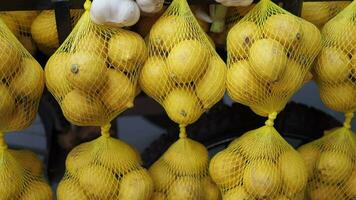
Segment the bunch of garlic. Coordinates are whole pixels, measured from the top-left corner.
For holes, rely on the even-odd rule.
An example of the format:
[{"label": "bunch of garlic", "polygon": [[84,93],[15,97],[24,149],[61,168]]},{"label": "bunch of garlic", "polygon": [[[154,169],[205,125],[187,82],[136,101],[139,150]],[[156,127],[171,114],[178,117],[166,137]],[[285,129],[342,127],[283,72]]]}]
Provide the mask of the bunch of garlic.
[{"label": "bunch of garlic", "polygon": [[136,0],[137,3],[140,9],[143,13],[150,13],[148,14],[156,13],[162,10],[164,2],[164,0]]},{"label": "bunch of garlic", "polygon": [[131,26],[137,23],[140,17],[140,9],[136,2],[132,0],[93,0],[90,12],[91,18],[95,23],[109,25],[119,27]]}]

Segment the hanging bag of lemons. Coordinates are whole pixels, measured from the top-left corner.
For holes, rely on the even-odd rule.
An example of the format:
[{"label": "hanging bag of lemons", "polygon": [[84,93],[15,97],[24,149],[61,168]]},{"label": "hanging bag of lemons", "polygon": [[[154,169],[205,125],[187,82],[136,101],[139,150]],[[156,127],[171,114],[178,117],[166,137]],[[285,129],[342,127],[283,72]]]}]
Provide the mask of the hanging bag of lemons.
[{"label": "hanging bag of lemons", "polygon": [[95,24],[91,19],[90,13],[91,1],[86,1],[84,6],[86,10],[71,33],[65,41],[51,57],[47,63],[45,70],[46,85],[59,103],[65,116],[71,123],[81,126],[102,126],[101,137],[90,142],[79,145],[70,152],[66,160],[66,172],[57,189],[57,199],[62,200],[109,199],[136,200],[143,200],[150,199],[153,189],[153,183],[147,171],[141,167],[141,160],[139,154],[129,145],[117,139],[112,138],[109,133],[110,123],[116,116],[128,108],[132,107],[140,68],[144,63],[147,57],[147,50],[143,39],[136,33],[126,30]]},{"label": "hanging bag of lemons", "polygon": [[302,157],[279,134],[274,127],[274,121],[289,99],[304,83],[310,79],[310,66],[320,50],[321,42],[321,36],[319,30],[312,24],[287,12],[269,0],[262,0],[241,20],[229,31],[227,39],[228,60],[227,83],[228,95],[235,101],[250,107],[256,114],[269,117],[264,126],[248,132],[236,139],[224,150],[215,155],[210,162],[209,171],[212,178],[216,183],[223,195],[223,200],[248,199],[259,199],[280,200],[284,199],[303,200],[307,181],[307,172]]},{"label": "hanging bag of lemons", "polygon": [[5,132],[17,131],[27,128],[32,122],[35,119],[40,99],[44,86],[43,71],[41,67],[28,51],[26,50],[7,26],[0,18],[0,74],[1,78],[0,91],[0,200],[21,199],[36,199],[49,200],[53,199],[51,189],[44,179],[43,167],[41,162],[34,153],[24,150],[15,150],[9,149],[5,141],[4,136]]},{"label": "hanging bag of lemons", "polygon": [[139,80],[142,90],[162,105],[170,118],[180,126],[179,138],[149,170],[155,186],[153,200],[164,199],[170,200],[176,199],[195,200],[199,199],[210,200],[219,200],[219,191],[208,175],[208,152],[203,145],[188,138],[185,127],[195,122],[203,112],[209,109],[223,97],[225,90],[226,65],[216,53],[207,36],[198,23],[185,0],[174,0],[165,12],[153,26],[148,36],[149,57],[142,69]]},{"label": "hanging bag of lemons", "polygon": [[322,32],[323,39],[322,44],[322,49],[317,59],[316,65],[313,72],[316,80],[319,87],[321,99],[326,106],[336,111],[345,113],[345,121],[343,127],[333,129],[325,132],[325,136],[313,142],[300,147],[299,150],[303,157],[307,166],[309,174],[308,189],[308,195],[311,200],[333,200],[356,199],[356,145],[355,134],[351,130],[351,121],[354,115],[356,108],[356,84],[355,80],[356,76],[356,23],[355,19],[356,13],[356,2],[353,2],[324,26]]}]

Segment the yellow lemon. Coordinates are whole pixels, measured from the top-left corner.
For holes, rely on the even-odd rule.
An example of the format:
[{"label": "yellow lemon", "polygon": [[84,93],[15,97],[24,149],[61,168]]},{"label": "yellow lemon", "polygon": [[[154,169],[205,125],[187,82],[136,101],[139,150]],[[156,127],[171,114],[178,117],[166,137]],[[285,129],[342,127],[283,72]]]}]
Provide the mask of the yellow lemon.
[{"label": "yellow lemon", "polygon": [[85,35],[79,41],[76,45],[76,51],[79,52],[83,52],[89,54],[95,54],[100,56],[104,59],[106,59],[107,53],[107,48],[105,39],[100,36],[99,33],[91,32],[90,32]]},{"label": "yellow lemon", "polygon": [[26,96],[33,100],[39,100],[42,94],[44,87],[44,77],[42,68],[35,59],[31,58],[25,58],[22,60],[21,71],[20,70],[18,74],[16,74],[10,85],[11,90],[18,96],[22,97]]},{"label": "yellow lemon", "polygon": [[243,184],[247,191],[251,192],[255,197],[262,198],[272,196],[279,191],[281,182],[280,177],[280,173],[277,167],[272,162],[264,160],[256,160],[247,165],[243,177]]},{"label": "yellow lemon", "polygon": [[209,54],[207,46],[204,45],[200,42],[196,40],[186,40],[181,42],[174,46],[167,58],[167,63],[171,77],[178,82],[187,83],[195,81],[204,73],[208,66],[208,58]]},{"label": "yellow lemon", "polygon": [[155,190],[162,191],[163,191],[170,187],[170,186],[173,182],[175,179],[175,175],[174,175],[172,170],[168,168],[168,166],[163,163],[165,162],[161,162],[159,161],[155,163],[149,168],[149,173],[152,178],[154,184]]},{"label": "yellow lemon", "polygon": [[326,106],[334,110],[342,112],[347,112],[352,111],[356,109],[356,105],[355,101],[350,101],[351,99],[355,99],[356,97],[356,87],[355,85],[346,83],[347,84],[335,85],[327,87],[320,87],[320,95],[321,99]]},{"label": "yellow lemon", "polygon": [[0,116],[0,123],[1,127],[5,125],[6,127],[11,120],[11,117],[15,108],[15,100],[10,93],[10,92],[6,86],[2,84],[0,84],[0,95],[1,93],[0,102],[0,113],[2,113],[2,116]]},{"label": "yellow lemon", "polygon": [[312,145],[304,145],[299,148],[298,149],[298,150],[302,157],[306,166],[306,168],[308,172],[309,177],[311,177],[313,174],[314,168],[316,167],[316,163],[320,153],[317,147]]},{"label": "yellow lemon", "polygon": [[352,171],[352,161],[350,157],[345,154],[332,151],[325,151],[320,154],[319,162],[318,160],[316,171],[317,170],[320,179],[321,179],[327,182],[333,183],[337,183],[343,181],[348,178]]},{"label": "yellow lemon", "polygon": [[184,139],[180,139],[170,146],[168,150],[163,154],[162,158],[168,166],[172,169],[178,169],[178,173],[181,175],[198,175],[203,173],[207,169],[208,165],[208,152],[205,146],[193,140],[186,138],[182,138]]},{"label": "yellow lemon", "polygon": [[166,200],[166,197],[164,193],[160,192],[154,192],[151,198],[151,200]]},{"label": "yellow lemon", "polygon": [[210,175],[214,181],[220,188],[227,189],[233,188],[234,186],[239,185],[242,183],[242,178],[245,162],[242,156],[236,153],[229,151],[225,150],[220,152],[213,157],[210,163],[209,168]]},{"label": "yellow lemon", "polygon": [[125,175],[124,176],[121,181],[120,186],[119,199],[141,200],[145,200],[150,198],[152,196],[153,192],[153,182],[151,178],[145,169],[141,169],[139,170],[133,171]]},{"label": "yellow lemon", "polygon": [[300,41],[298,45],[293,49],[292,49],[294,56],[295,57],[304,56],[307,60],[308,62],[312,62],[319,52],[321,48],[321,35],[319,29],[309,22],[304,21],[302,22],[301,23],[301,28],[302,32]]},{"label": "yellow lemon", "polygon": [[248,56],[249,49],[253,43],[257,40],[261,38],[261,33],[260,29],[254,22],[248,21],[244,21],[239,23],[238,23],[234,26],[231,29],[228,34],[227,39],[227,44],[228,51],[230,55],[233,60],[238,59],[249,57]]},{"label": "yellow lemon", "polygon": [[104,114],[104,110],[103,106],[100,101],[92,97],[87,96],[83,93],[77,90],[74,90],[67,94],[61,103],[61,107],[65,117],[73,123],[77,124],[86,125],[99,125],[106,124],[107,120]]},{"label": "yellow lemon", "polygon": [[39,200],[51,200],[55,197],[53,197],[53,193],[51,188],[47,183],[38,181],[34,181],[29,185],[27,191],[22,195],[20,199],[23,200],[30,200],[34,199]]},{"label": "yellow lemon", "polygon": [[108,48],[108,52],[109,58],[111,62],[115,68],[129,72],[137,71],[144,63],[146,61],[148,54],[146,46],[144,41],[140,35],[136,33],[129,31],[125,30],[121,30],[109,40]]},{"label": "yellow lemon", "polygon": [[306,20],[316,25],[316,26],[321,27],[330,19],[331,15],[331,13],[329,7],[330,2],[303,2],[301,17]]},{"label": "yellow lemon", "polygon": [[168,72],[168,68],[166,63],[164,59],[157,57],[149,57],[142,69],[140,74],[139,81],[141,87],[144,91],[147,94],[157,99],[162,98],[168,93],[169,93],[173,85],[169,77]]},{"label": "yellow lemon", "polygon": [[11,153],[15,158],[22,166],[24,168],[30,172],[31,172],[32,175],[37,176],[42,176],[44,167],[42,162],[36,154],[28,150],[9,150]]},{"label": "yellow lemon", "polygon": [[205,73],[201,79],[197,82],[196,87],[196,93],[198,97],[202,102],[203,105],[205,109],[209,109],[211,107],[216,103],[224,96],[226,84],[225,86],[226,74],[227,69],[225,63],[218,57],[211,57],[209,61],[209,64],[207,69]]},{"label": "yellow lemon", "polygon": [[182,178],[178,178],[175,182],[171,184],[170,189],[168,192],[168,196],[167,200],[194,200],[201,199],[202,192],[201,187],[198,180],[194,178],[190,177],[180,177]]},{"label": "yellow lemon", "polygon": [[337,82],[346,80],[351,72],[351,66],[349,61],[349,57],[343,51],[333,47],[326,47],[321,50],[321,51],[318,58],[317,63],[315,70],[318,79],[322,81],[331,82]]},{"label": "yellow lemon", "polygon": [[3,53],[0,54],[0,58],[1,62],[0,63],[0,78],[2,79],[6,78],[7,80],[12,74],[18,70],[21,65],[21,59],[20,49],[5,38],[0,36],[0,50],[1,48]]},{"label": "yellow lemon", "polygon": [[38,16],[39,12],[37,11],[11,11],[6,13],[16,18],[20,25],[24,27],[25,28],[30,28],[32,23],[37,16]]},{"label": "yellow lemon", "polygon": [[78,52],[73,54],[72,54],[70,59],[68,63],[66,63],[66,67],[65,72],[68,80],[73,87],[80,89],[84,91],[93,91],[101,89],[104,84],[106,80],[106,72],[107,70],[105,62],[101,57],[89,54],[85,52]]},{"label": "yellow lemon", "polygon": [[57,199],[60,200],[86,200],[88,199],[83,190],[78,184],[77,182],[72,179],[68,179],[61,180],[57,188]]},{"label": "yellow lemon", "polygon": [[23,180],[24,172],[15,157],[13,157],[9,151],[5,150],[0,153],[0,157],[3,163],[3,164],[0,165],[0,195],[1,193],[0,200],[16,199],[15,196],[17,196],[21,187],[23,183]]},{"label": "yellow lemon", "polygon": [[76,174],[83,168],[87,166],[92,162],[93,162],[92,143],[88,142],[90,143],[83,143],[79,145],[69,152],[65,162],[67,172],[69,172],[69,174]]},{"label": "yellow lemon", "polygon": [[277,81],[281,77],[285,70],[287,62],[287,57],[285,53],[284,48],[280,43],[272,39],[262,39],[255,42],[251,47],[249,51],[249,55],[250,55],[249,59],[251,64],[252,69],[264,80],[271,82]]},{"label": "yellow lemon", "polygon": [[20,26],[19,28],[18,22],[17,22],[15,17],[5,13],[1,13],[0,16],[0,18],[11,32],[16,36],[19,36],[20,34]]},{"label": "yellow lemon", "polygon": [[170,118],[177,123],[182,124],[190,124],[194,122],[199,118],[203,111],[201,107],[198,99],[192,90],[185,89],[179,88],[181,89],[175,89],[173,90],[168,94],[163,102],[163,105],[166,110],[167,113]]},{"label": "yellow lemon", "polygon": [[133,100],[135,96],[135,91],[136,89],[134,85],[127,76],[123,73],[114,69],[109,69],[106,73],[107,80],[106,84],[102,90],[103,90],[102,96],[102,100],[106,106],[107,106],[110,111],[120,112],[127,108],[131,108],[133,105]]},{"label": "yellow lemon", "polygon": [[277,14],[270,16],[266,21],[264,25],[264,32],[268,38],[276,40],[280,42],[284,47],[289,48],[289,47],[297,42],[300,42],[302,35],[301,21],[296,17],[292,15],[288,14]]},{"label": "yellow lemon", "polygon": [[203,177],[202,183],[203,199],[206,200],[217,200],[221,199],[220,191],[219,190],[215,183],[212,181],[210,177],[205,177],[204,179]]},{"label": "yellow lemon", "polygon": [[234,188],[229,190],[223,195],[223,199],[226,200],[253,200],[254,198],[249,195],[243,187],[236,187]]},{"label": "yellow lemon", "polygon": [[320,186],[310,192],[310,196],[311,200],[345,200],[345,198],[343,193],[341,189],[335,186],[328,186],[318,185]]},{"label": "yellow lemon", "polygon": [[348,180],[348,181],[345,182],[345,185],[346,193],[351,200],[354,196],[355,198],[356,192],[356,166],[354,166],[352,173]]},{"label": "yellow lemon", "polygon": [[115,176],[112,172],[105,168],[101,166],[97,165],[90,165],[85,167],[84,167],[79,171],[78,176],[79,183],[85,191],[86,194],[90,195],[99,199],[113,199],[117,198],[117,194],[119,190],[119,184],[118,180],[116,180]]}]

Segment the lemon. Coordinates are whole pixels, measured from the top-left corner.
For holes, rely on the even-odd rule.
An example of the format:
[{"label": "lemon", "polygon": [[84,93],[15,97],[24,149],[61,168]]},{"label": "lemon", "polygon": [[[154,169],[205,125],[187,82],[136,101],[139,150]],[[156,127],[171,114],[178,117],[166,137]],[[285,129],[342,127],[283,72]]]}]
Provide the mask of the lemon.
[{"label": "lemon", "polygon": [[99,125],[103,124],[108,121],[105,119],[103,106],[100,101],[92,97],[86,97],[85,94],[77,90],[74,90],[67,94],[61,103],[61,107],[65,117],[73,123],[77,124],[88,125]]},{"label": "lemon", "polygon": [[82,188],[72,179],[63,179],[65,180],[61,180],[57,188],[57,199],[60,200],[86,200],[88,199],[85,194]]},{"label": "lemon", "polygon": [[276,40],[280,42],[284,47],[288,48],[292,45],[301,40],[302,34],[302,30],[301,23],[298,19],[298,18],[292,15],[288,14],[276,14],[271,16],[266,20],[266,21],[264,25],[264,32],[268,38]]},{"label": "lemon", "polygon": [[231,57],[233,60],[238,59],[240,59],[248,57],[249,48],[250,48],[253,43],[257,40],[261,38],[261,33],[260,29],[254,22],[248,21],[244,21],[239,23],[238,23],[234,26],[231,29],[228,34],[227,39],[227,47]]},{"label": "lemon", "polygon": [[33,56],[36,54],[37,48],[35,43],[32,38],[33,37],[26,36],[22,36],[22,35],[18,37],[18,38],[21,43],[29,53]]},{"label": "lemon", "polygon": [[8,79],[13,73],[17,71],[21,65],[21,58],[20,51],[17,47],[4,37],[0,36],[0,48],[4,52],[0,54],[0,61],[1,59],[0,66],[0,77],[1,79],[5,78]]},{"label": "lemon", "polygon": [[0,95],[1,93],[0,102],[0,113],[2,113],[2,115],[0,118],[0,122],[1,126],[5,125],[6,127],[9,122],[10,124],[11,119],[11,115],[12,115],[15,108],[15,100],[10,93],[10,92],[6,86],[2,84],[0,84]]},{"label": "lemon", "polygon": [[202,184],[203,198],[201,199],[208,200],[217,200],[221,199],[220,191],[219,190],[215,183],[212,181],[210,177],[205,177],[204,179],[203,177]]},{"label": "lemon", "polygon": [[319,52],[320,51],[322,42],[321,41],[321,35],[319,29],[309,22],[303,21],[301,24],[301,28],[302,32],[300,41],[297,47],[296,47],[292,50],[294,55],[294,57],[304,56],[308,61],[306,62],[312,62]]},{"label": "lemon", "polygon": [[226,72],[227,71],[225,63],[218,57],[211,57],[209,61],[209,64],[207,69],[205,73],[201,79],[197,82],[196,89],[196,93],[198,97],[201,101],[205,109],[209,109],[211,107],[216,103],[224,96],[226,84],[225,86]]},{"label": "lemon", "polygon": [[156,190],[161,191],[165,190],[165,189],[169,188],[169,187],[175,179],[175,175],[173,174],[172,170],[169,169],[167,165],[164,164],[164,162],[155,162],[149,169],[149,173],[152,178]]},{"label": "lemon", "polygon": [[26,108],[26,103],[22,103],[24,104],[18,104],[15,108],[11,117],[11,122],[8,124],[10,128],[8,129],[12,130],[16,130],[23,129],[28,127],[32,124],[33,120],[35,120],[37,112],[37,108]]},{"label": "lemon", "polygon": [[140,74],[139,81],[140,85],[145,92],[147,94],[157,99],[163,98],[167,93],[169,93],[173,85],[168,75],[168,68],[166,63],[164,59],[157,57],[149,57],[142,69]]},{"label": "lemon", "polygon": [[20,163],[22,167],[29,171],[32,175],[37,176],[42,176],[44,167],[41,160],[40,160],[36,154],[28,150],[9,150],[10,152],[16,160]]},{"label": "lemon", "polygon": [[347,84],[335,85],[328,87],[320,87],[320,96],[325,105],[330,108],[337,111],[344,112],[355,110],[356,106],[355,101],[350,101],[351,99],[355,99],[356,97],[356,89],[355,85],[346,83]]},{"label": "lemon", "polygon": [[[285,196],[281,195],[279,196],[278,196],[274,199],[277,200],[291,200]],[[297,199],[296,198],[296,200],[297,200]]]},{"label": "lemon", "polygon": [[304,145],[299,148],[298,149],[298,150],[302,157],[306,166],[306,168],[308,172],[309,177],[313,175],[313,172],[316,165],[316,163],[320,153],[317,147],[312,145]]},{"label": "lemon", "polygon": [[318,185],[320,186],[314,189],[310,192],[310,196],[311,200],[345,200],[344,194],[343,193],[341,189],[335,186],[328,186]]},{"label": "lemon", "polygon": [[196,121],[202,113],[203,112],[198,99],[195,95],[193,91],[186,89],[178,88],[180,89],[175,89],[171,91],[172,92],[168,94],[163,102],[163,105],[166,110],[167,113],[170,118],[177,123],[182,124],[190,124]]},{"label": "lemon", "polygon": [[[303,2],[303,4],[301,16],[304,19],[314,24],[319,27],[321,27],[330,19],[331,15],[330,9],[329,6],[330,2]],[[317,8],[317,13],[316,11]]]},{"label": "lemon", "polygon": [[226,200],[251,200],[255,199],[251,197],[246,191],[243,187],[236,187],[234,188],[229,190],[223,195],[223,199]]},{"label": "lemon", "polygon": [[351,73],[351,67],[349,61],[349,57],[341,50],[337,49],[333,47],[326,47],[321,50],[321,51],[318,58],[316,68],[315,70],[317,74],[318,79],[322,81],[333,82],[337,82],[342,81],[347,79],[349,74]]},{"label": "lemon", "polygon": [[164,193],[160,192],[154,192],[151,198],[151,200],[166,200],[166,197]]},{"label": "lemon", "polygon": [[153,182],[151,178],[145,169],[141,169],[129,173],[125,175],[124,176],[121,181],[120,186],[119,199],[141,200],[145,200],[150,198],[152,196],[153,190]]},{"label": "lemon", "polygon": [[251,57],[249,57],[252,69],[264,80],[271,82],[277,81],[282,75],[285,70],[287,62],[287,57],[285,53],[284,48],[280,43],[274,40],[270,39],[262,39],[255,42],[251,47],[249,51]]},{"label": "lemon", "polygon": [[119,183],[116,179],[114,174],[112,172],[105,168],[101,166],[97,165],[91,165],[84,167],[79,171],[78,176],[79,183],[85,191],[86,194],[97,198],[98,199],[113,199],[117,198],[117,194],[119,190]]},{"label": "lemon", "polygon": [[113,69],[109,69],[106,73],[107,81],[105,87],[104,85],[102,96],[102,100],[106,106],[110,109],[110,111],[120,112],[127,108],[131,108],[133,105],[133,100],[135,96],[135,91],[136,89],[134,85],[127,76],[123,73],[119,71]]},{"label": "lemon", "polygon": [[30,28],[32,23],[38,15],[40,13],[37,11],[12,11],[8,12],[5,12],[9,15],[14,16],[12,17],[16,18],[20,25],[24,27],[25,28]]},{"label": "lemon", "polygon": [[229,95],[233,100],[239,102],[243,104],[248,105],[260,102],[264,97],[264,90],[263,86],[259,83],[254,75],[251,70],[251,66],[248,61],[242,60],[235,63],[228,69],[226,78],[227,84],[226,84]]},{"label": "lemon", "polygon": [[318,161],[316,169],[318,173],[320,179],[330,183],[337,183],[342,181],[349,177],[352,171],[352,163],[353,163],[350,157],[345,154],[337,152],[331,151],[325,151],[320,154],[320,156],[319,161]]},{"label": "lemon", "polygon": [[349,181],[346,181],[345,185],[346,193],[351,200],[356,194],[356,166],[354,166],[352,173],[348,180]]},{"label": "lemon", "polygon": [[289,94],[293,93],[298,89],[299,89],[304,82],[306,78],[306,72],[308,68],[303,66],[297,62],[291,59],[288,59],[286,67],[284,72],[279,80],[273,84],[271,88],[273,93],[284,94]]},{"label": "lemon", "polygon": [[163,154],[162,158],[168,166],[172,169],[177,169],[179,174],[184,175],[198,175],[203,173],[207,169],[208,165],[208,152],[205,146],[193,140],[186,138],[182,138],[184,139],[180,139],[170,146],[167,151]]},{"label": "lemon", "polygon": [[66,77],[66,75],[65,71],[70,59],[70,54],[62,52],[61,53],[57,53],[51,56],[46,65],[44,70],[45,72],[45,80],[47,88],[54,94],[63,98],[66,94],[70,92],[73,88],[70,84]]},{"label": "lemon", "polygon": [[8,14],[2,13],[0,14],[0,18],[11,32],[16,36],[19,36],[20,34],[20,28],[18,24],[18,23],[14,17]]},{"label": "lemon", "polygon": [[55,18],[55,14],[53,10],[44,10],[39,14],[33,22],[31,26],[31,34],[36,43],[41,47],[41,46],[45,47],[46,51],[44,52],[46,55],[50,55],[59,47],[59,43],[57,29]]},{"label": "lemon", "polygon": [[19,164],[15,159],[9,152],[5,150],[0,153],[0,159],[2,160],[2,164],[0,166],[0,195],[1,193],[0,200],[16,199],[15,196],[19,194],[19,190],[21,187],[23,183],[23,178],[24,172]]},{"label": "lemon", "polygon": [[268,113],[267,109],[260,105],[254,105],[250,106],[250,109],[256,114],[263,117],[268,117],[269,113]]},{"label": "lemon", "polygon": [[171,184],[170,189],[168,192],[168,196],[167,200],[194,200],[201,199],[202,192],[201,187],[198,180],[194,178],[190,177],[180,177],[182,178],[178,178],[175,182]]},{"label": "lemon", "polygon": [[[180,41],[182,41],[189,38],[188,34],[186,33],[187,29],[186,23],[182,17],[181,16],[177,16],[171,15],[173,16],[165,16],[160,18],[153,26],[150,32],[149,39],[152,44],[161,51],[165,51],[168,52]],[[157,52],[159,54],[164,52]]]},{"label": "lemon", "polygon": [[85,35],[79,41],[76,45],[76,51],[79,52],[83,52],[89,54],[95,54],[100,56],[104,59],[106,59],[107,52],[108,50],[107,48],[105,39],[100,36],[99,33],[91,32],[90,32]]},{"label": "lemon", "polygon": [[115,68],[129,72],[137,71],[146,60],[148,55],[148,52],[144,41],[140,35],[136,33],[129,31],[125,30],[121,30],[109,40],[108,48],[108,52],[109,58],[111,62]]},{"label": "lemon", "polygon": [[167,58],[167,62],[170,73],[170,76],[179,82],[186,83],[192,82],[197,80],[204,72],[208,66],[208,62],[207,62],[209,54],[207,47],[200,42],[196,40],[187,40],[181,42],[174,46]]},{"label": "lemon", "polygon": [[352,55],[351,59],[351,63],[353,67],[353,71],[355,78],[356,76],[356,49],[353,49],[351,55]]},{"label": "lemon", "polygon": [[53,197],[53,193],[50,186],[46,183],[41,181],[34,181],[28,186],[27,186],[28,188],[22,196],[21,196],[20,200],[30,200],[34,199],[39,200],[51,200],[55,197]]},{"label": "lemon", "polygon": [[336,44],[347,53],[349,53],[355,48],[356,44],[356,28],[351,20],[348,20],[346,16],[341,18],[332,20],[331,22],[326,24],[323,28],[322,32],[323,36],[326,41],[332,41],[332,44]]},{"label": "lemon", "polygon": [[304,190],[306,186],[308,178],[308,175],[306,167],[304,162],[299,153],[293,150],[294,151],[288,151],[282,154],[279,158],[279,165],[280,171],[282,178],[283,183],[282,185],[284,194],[288,196],[294,195],[296,193]]},{"label": "lemon", "polygon": [[42,94],[44,87],[44,77],[42,68],[35,59],[31,58],[25,58],[22,60],[21,71],[17,74],[16,74],[10,85],[11,90],[18,96],[22,97],[26,96],[33,100],[38,100]]},{"label": "lemon", "polygon": [[93,157],[93,153],[91,152],[92,148],[91,143],[83,143],[71,150],[67,156],[65,163],[67,172],[69,172],[69,174],[76,174],[83,168],[90,164],[94,160]]},{"label": "lemon", "polygon": [[243,175],[243,183],[246,190],[252,193],[254,197],[263,198],[269,196],[273,196],[279,189],[281,182],[280,177],[280,173],[277,168],[272,162],[265,160],[257,160],[248,164]]},{"label": "lemon", "polygon": [[227,189],[233,188],[234,186],[239,185],[242,183],[242,175],[244,168],[245,162],[242,156],[236,153],[229,151],[225,150],[218,153],[213,157],[210,163],[209,168],[210,175],[214,181],[220,188]]},{"label": "lemon", "polygon": [[78,52],[73,54],[72,54],[70,59],[68,63],[66,63],[66,67],[65,72],[68,80],[73,87],[80,89],[84,91],[94,91],[100,89],[104,84],[106,80],[106,73],[107,69],[106,67],[105,60],[100,57],[100,56],[89,54],[85,52]]}]

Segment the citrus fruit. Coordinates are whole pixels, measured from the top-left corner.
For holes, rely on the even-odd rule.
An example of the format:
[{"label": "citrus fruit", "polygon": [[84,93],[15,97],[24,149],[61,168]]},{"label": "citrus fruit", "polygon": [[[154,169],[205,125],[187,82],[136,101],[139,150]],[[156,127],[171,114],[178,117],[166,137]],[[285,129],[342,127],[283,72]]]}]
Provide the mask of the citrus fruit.
[{"label": "citrus fruit", "polygon": [[211,107],[216,103],[223,97],[225,93],[225,89],[226,85],[225,86],[226,72],[226,66],[224,62],[218,57],[211,57],[209,61],[208,67],[205,73],[199,81],[197,82],[196,87],[196,92],[197,96],[201,101],[205,109],[209,109]]},{"label": "citrus fruit", "polygon": [[207,47],[200,42],[196,40],[185,40],[175,45],[168,56],[167,63],[171,77],[178,82],[187,83],[197,80],[205,71],[208,66],[208,62],[207,62],[209,54]]},{"label": "citrus fruit", "polygon": [[349,177],[352,171],[352,161],[350,157],[345,154],[333,151],[323,151],[325,152],[321,152],[319,160],[317,164],[317,168],[316,169],[318,173],[320,179],[330,183],[337,183],[342,181]]},{"label": "citrus fruit", "polygon": [[27,29],[28,28],[30,28],[32,23],[37,16],[38,16],[39,12],[37,11],[10,11],[5,13],[12,16],[13,17],[17,19],[19,25]]},{"label": "citrus fruit", "polygon": [[1,36],[0,37],[0,50],[1,48],[3,53],[0,54],[0,61],[1,59],[0,68],[0,77],[1,79],[5,78],[8,79],[11,75],[17,71],[21,65],[21,57],[19,49],[7,39]]},{"label": "citrus fruit", "polygon": [[351,175],[345,183],[346,195],[347,193],[348,197],[352,199],[356,194],[356,167],[354,166],[353,170]]},{"label": "citrus fruit", "polygon": [[249,57],[248,56],[249,49],[253,43],[257,40],[261,38],[261,33],[260,28],[253,22],[249,21],[245,21],[243,22],[238,23],[234,26],[233,26],[229,32],[227,37],[228,51],[230,53],[233,60],[238,59]]},{"label": "citrus fruit", "polygon": [[166,197],[164,193],[160,192],[154,192],[151,198],[151,200],[166,200]]},{"label": "citrus fruit", "polygon": [[189,124],[194,122],[198,119],[202,112],[202,108],[201,107],[198,99],[195,95],[193,91],[186,89],[178,88],[180,89],[175,89],[170,92],[166,97],[163,103],[164,108],[165,108],[168,115],[171,119],[177,123],[182,124]]},{"label": "citrus fruit", "polygon": [[285,70],[287,62],[287,57],[285,53],[284,48],[280,43],[272,39],[262,39],[255,42],[251,47],[249,51],[249,55],[250,55],[249,59],[251,64],[252,69],[263,79],[267,81],[272,82],[276,81],[280,79]]},{"label": "citrus fruit", "polygon": [[98,34],[93,31],[92,31],[83,36],[76,45],[76,51],[79,52],[83,52],[89,54],[94,54],[99,55],[104,59],[106,59],[107,51],[108,51],[107,48],[105,39],[103,38]]},{"label": "citrus fruit", "polygon": [[135,71],[144,64],[148,55],[146,46],[144,41],[140,35],[136,33],[129,31],[125,30],[121,30],[109,40],[108,51],[109,59],[116,69],[125,70],[123,71],[131,72]]},{"label": "citrus fruit", "polygon": [[309,22],[303,21],[301,24],[301,28],[302,32],[300,41],[298,45],[292,50],[293,52],[295,57],[302,56],[304,56],[308,61],[306,62],[312,62],[319,51],[320,51],[321,47],[321,35],[319,29]]},{"label": "citrus fruit", "polygon": [[57,188],[57,199],[60,200],[86,200],[88,199],[83,190],[73,179],[63,179],[65,180],[61,180]]},{"label": "citrus fruit", "polygon": [[350,84],[346,83],[347,84],[336,85],[330,86],[320,87],[320,95],[321,99],[326,106],[334,110],[342,112],[346,112],[354,110],[356,107],[355,101],[350,101],[350,99],[355,99],[356,97],[356,89],[355,85]]},{"label": "citrus fruit", "polygon": [[51,188],[47,183],[40,181],[34,181],[29,185],[27,190],[25,192],[21,197],[20,199],[23,200],[28,200],[32,199],[41,200],[52,200],[53,198],[53,193]]},{"label": "citrus fruit", "polygon": [[284,73],[282,74],[280,79],[272,85],[271,90],[272,88],[272,92],[284,94],[288,94],[293,93],[298,89],[299,89],[304,82],[306,78],[305,72],[307,71],[307,68],[303,66],[297,62],[291,59],[289,59],[288,58],[286,67]]},{"label": "citrus fruit", "polygon": [[320,186],[314,189],[310,192],[310,196],[311,200],[345,200],[345,198],[343,192],[338,188],[334,186],[328,186],[318,185]]},{"label": "citrus fruit", "polygon": [[141,169],[139,170],[133,171],[125,175],[124,176],[121,181],[120,186],[119,199],[141,200],[145,200],[150,198],[152,196],[153,190],[153,182],[151,178],[145,169]]},{"label": "citrus fruit", "polygon": [[11,32],[16,36],[19,36],[20,34],[20,28],[16,19],[12,16],[8,14],[4,13],[0,13],[0,18]]},{"label": "citrus fruit", "polygon": [[31,58],[25,58],[22,60],[21,71],[20,70],[18,74],[16,74],[12,81],[10,85],[11,90],[18,96],[22,97],[26,96],[33,100],[38,100],[42,94],[44,87],[44,77],[42,68],[35,59]]},{"label": "citrus fruit", "polygon": [[66,169],[69,173],[70,174],[76,174],[83,168],[90,164],[94,160],[93,157],[91,150],[92,147],[90,142],[88,143],[83,143],[71,150],[67,156],[65,163]]},{"label": "citrus fruit", "polygon": [[145,92],[147,94],[157,99],[162,98],[168,93],[170,92],[170,90],[173,86],[173,85],[168,75],[168,68],[166,63],[164,59],[157,57],[150,57],[145,63],[141,71],[139,81],[140,85]]},{"label": "citrus fruit", "polygon": [[181,199],[188,200],[194,200],[201,199],[202,192],[201,187],[198,180],[194,178],[190,177],[181,177],[171,184],[170,189],[168,192],[168,198],[166,199],[173,200],[183,200]]},{"label": "citrus fruit", "polygon": [[32,175],[37,176],[42,176],[43,171],[44,167],[42,162],[36,154],[28,150],[9,150],[15,159],[20,163],[22,167],[29,171]]},{"label": "citrus fruit", "polygon": [[316,165],[316,163],[320,153],[317,147],[312,145],[304,145],[299,148],[298,149],[298,150],[302,157],[306,166],[307,171],[309,176],[312,176],[314,169]]},{"label": "citrus fruit", "polygon": [[11,117],[15,108],[15,100],[10,93],[8,89],[5,85],[1,84],[0,85],[0,95],[1,93],[0,102],[0,113],[2,113],[2,115],[0,118],[0,122],[1,126],[6,125],[9,123],[10,123]]},{"label": "citrus fruit", "polygon": [[243,187],[236,187],[234,188],[229,190],[223,195],[223,199],[226,200],[251,200],[255,199],[251,197],[246,191]]},{"label": "citrus fruit", "polygon": [[215,183],[212,181],[210,177],[205,177],[204,179],[203,177],[202,183],[203,199],[206,200],[217,200],[221,199],[220,191],[219,190]]},{"label": "citrus fruit", "polygon": [[167,165],[163,164],[163,162],[155,162],[149,169],[149,173],[153,180],[155,189],[159,191],[162,191],[168,188],[172,184],[175,179],[175,175],[173,173],[168,167]]},{"label": "citrus fruit", "polygon": [[0,166],[0,192],[1,196],[0,199],[3,200],[11,199],[15,199],[15,195],[18,195],[20,189],[23,183],[23,177],[24,173],[21,167],[15,159],[9,152],[5,150],[0,155],[0,157],[3,163]]}]

